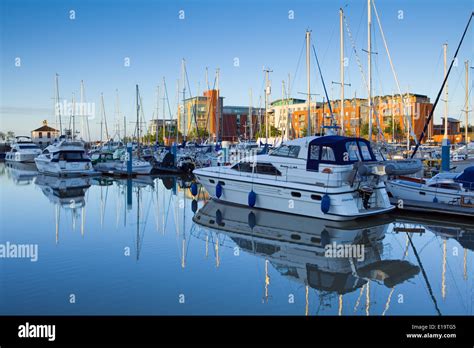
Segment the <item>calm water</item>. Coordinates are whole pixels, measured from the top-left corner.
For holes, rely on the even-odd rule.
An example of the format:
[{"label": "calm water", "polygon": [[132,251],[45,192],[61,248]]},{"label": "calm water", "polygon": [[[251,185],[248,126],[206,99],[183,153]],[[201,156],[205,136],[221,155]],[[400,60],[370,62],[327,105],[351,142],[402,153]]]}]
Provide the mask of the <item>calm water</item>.
[{"label": "calm water", "polygon": [[[337,223],[228,206],[209,201],[201,188],[196,206],[184,181],[176,178],[149,178],[131,181],[94,178],[84,179],[61,179],[39,175],[26,165],[12,168],[0,163],[0,244],[32,244],[38,246],[37,262],[27,258],[0,258],[0,314],[49,315],[114,314],[233,314],[356,315],[473,314],[474,258],[474,227],[472,221],[446,218],[439,221],[414,215],[389,216],[357,222]],[[356,253],[354,259],[344,254],[325,255],[327,245]]]}]

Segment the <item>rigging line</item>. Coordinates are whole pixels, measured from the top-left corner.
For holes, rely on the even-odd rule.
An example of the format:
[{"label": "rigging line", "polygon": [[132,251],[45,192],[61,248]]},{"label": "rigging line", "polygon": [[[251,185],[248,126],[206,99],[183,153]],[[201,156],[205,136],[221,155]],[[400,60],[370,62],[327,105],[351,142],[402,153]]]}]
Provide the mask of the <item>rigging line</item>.
[{"label": "rigging line", "polygon": [[357,53],[357,51],[355,43],[348,23],[347,20],[346,16],[344,14],[344,21],[347,33],[351,42],[352,50],[356,58],[356,61],[360,71],[364,84],[367,90],[368,90],[368,86],[360,59]]},{"label": "rigging line", "polygon": [[[395,80],[398,91],[401,99],[403,112],[405,113],[406,109],[405,104],[403,100],[403,94],[402,94],[397,74],[396,73],[388,46],[379,16],[376,8],[375,1],[372,1],[372,3],[376,17],[380,32],[384,45],[389,61],[393,76]],[[416,136],[414,132],[414,126],[412,121],[409,116],[407,112],[405,116],[410,126],[410,134],[413,138],[417,145],[417,140]],[[378,67],[375,68],[378,69]]]},{"label": "rigging line", "polygon": [[[442,74],[440,73],[439,75],[439,70],[438,68],[440,64],[441,60],[441,58],[443,55],[443,49],[440,49],[439,52],[439,56],[438,56],[436,65],[435,65],[433,73],[432,72],[430,82],[428,86],[434,86],[434,82],[435,76],[438,76]],[[430,96],[431,95],[437,92],[436,91],[436,90],[431,90]]]},{"label": "rigging line", "polygon": [[[360,30],[364,16],[364,15],[367,11],[366,10],[367,3],[365,2],[364,2],[364,6],[361,12],[361,16],[360,17],[358,27],[355,36],[355,41],[357,41]],[[349,57],[349,61],[352,57],[352,53],[353,53],[352,51],[350,56]],[[344,13],[344,21],[346,20],[345,17],[345,10]]]},{"label": "rigging line", "polygon": [[[304,50],[306,37],[305,39],[304,37],[303,43],[297,63],[296,70],[295,68],[295,73],[293,76],[293,81],[296,81],[297,77],[297,73],[298,73],[301,60]],[[290,86],[289,95],[290,97],[292,94],[293,88],[295,84],[296,83],[292,83]],[[263,89],[263,85],[262,83],[262,87]]]},{"label": "rigging line", "polygon": [[[168,94],[167,87],[164,77],[163,80],[164,86],[164,90],[166,97],[166,99],[168,107],[169,114],[170,120],[170,122],[172,118],[172,114],[169,99]],[[171,123],[170,126],[168,129],[168,137],[171,138]],[[176,122],[176,128],[178,128],[178,124]],[[177,137],[176,142],[178,142],[178,138]],[[164,143],[164,138],[163,141]]]},{"label": "rigging line", "polygon": [[442,315],[439,309],[436,299],[434,295],[430,284],[420,258],[416,249],[413,243],[410,233],[407,234],[410,244],[414,252],[414,254],[421,269],[423,277],[425,281],[432,300],[435,306],[436,312],[437,310],[438,315]]},{"label": "rigging line", "polygon": [[471,12],[469,19],[460,41],[454,55],[449,68],[444,79],[441,87],[439,91],[434,104],[426,121],[421,134],[418,142],[411,156],[412,159],[414,157],[417,151],[422,140],[423,140],[429,124],[433,116],[435,110],[440,98],[443,91],[451,70],[455,60],[457,56],[461,46],[470,24],[473,16],[474,12]]},{"label": "rigging line", "polygon": [[[357,53],[357,50],[355,44],[346,16],[344,14],[344,21],[347,33],[351,42],[351,45],[356,58],[356,61],[363,80],[363,82],[368,94],[368,85],[360,59]],[[385,139],[379,123],[378,117],[378,113],[373,106],[372,102],[368,107],[373,109],[374,115],[377,123],[377,127],[379,135],[382,134],[382,138],[385,143]]]},{"label": "rigging line", "polygon": [[317,56],[314,45],[312,45],[313,51],[317,64],[318,69],[321,79],[321,80],[325,93],[328,103],[329,110],[331,114],[332,121],[334,122],[334,117],[331,104],[331,99],[330,101],[322,74],[321,70]]},{"label": "rigging line", "polygon": [[339,23],[337,21],[333,21],[334,23],[329,39],[328,44],[324,53],[322,57],[321,62],[324,64],[327,53],[331,45],[332,40],[334,35],[335,30]]},{"label": "rigging line", "polygon": [[[186,65],[184,65],[184,69],[186,81],[188,88],[189,95],[192,100],[193,97],[191,91],[191,89],[188,76]],[[198,131],[198,126],[196,114],[196,104],[194,104],[193,109],[193,116],[196,128]],[[188,128],[188,133],[189,131],[189,126]],[[184,101],[183,102],[184,104]]]}]

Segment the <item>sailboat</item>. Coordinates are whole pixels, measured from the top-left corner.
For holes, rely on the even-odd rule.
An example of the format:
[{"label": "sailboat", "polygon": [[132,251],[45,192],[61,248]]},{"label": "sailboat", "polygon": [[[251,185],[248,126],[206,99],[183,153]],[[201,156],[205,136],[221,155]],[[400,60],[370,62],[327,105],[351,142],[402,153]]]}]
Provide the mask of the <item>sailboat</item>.
[{"label": "sailboat", "polygon": [[[113,152],[109,150],[101,152],[96,159],[95,168],[98,171],[106,174],[129,175],[149,175],[154,167],[148,162],[141,159],[140,142],[140,98],[138,86],[136,84],[136,94],[137,124],[137,140],[138,142],[136,150],[136,156],[128,157],[131,155],[123,148],[118,148]],[[129,163],[132,166],[129,168]]]},{"label": "sailboat", "polygon": [[446,94],[445,123],[445,137],[443,141],[442,158],[442,172],[430,179],[421,179],[406,177],[400,177],[392,180],[387,183],[387,187],[392,200],[400,209],[404,209],[458,215],[474,216],[474,166],[468,167],[461,173],[451,173],[449,163],[450,158],[449,153],[448,135],[447,122],[448,117],[447,108],[447,94],[446,83],[474,14],[474,11],[470,16],[448,70],[446,60],[447,45],[443,44],[445,57],[444,76],[442,85],[439,91],[432,109],[412,155],[414,157],[425,134],[441,95],[444,89]]}]

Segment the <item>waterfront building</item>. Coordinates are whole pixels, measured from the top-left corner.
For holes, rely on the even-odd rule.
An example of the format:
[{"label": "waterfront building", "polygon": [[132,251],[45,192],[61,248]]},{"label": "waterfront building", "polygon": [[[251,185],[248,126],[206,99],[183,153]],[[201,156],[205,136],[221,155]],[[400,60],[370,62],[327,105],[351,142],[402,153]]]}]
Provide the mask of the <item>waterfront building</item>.
[{"label": "waterfront building", "polygon": [[[409,93],[402,96],[396,95],[374,96],[373,101],[374,106],[373,135],[375,140],[380,127],[386,141],[391,142],[397,142],[406,141],[406,137],[409,127],[413,127],[414,134],[419,137],[432,108],[432,104],[427,96],[418,94]],[[344,115],[343,119],[344,133],[348,136],[359,136],[366,137],[368,133],[368,104],[367,99],[361,98],[344,99]],[[307,104],[303,101],[288,108],[288,114],[291,119],[291,126],[294,138],[306,135],[307,123]],[[312,103],[311,112],[312,129],[317,133],[323,125],[329,125],[330,112],[328,102],[323,103]],[[331,102],[333,114],[338,125],[342,126],[340,114],[341,100],[335,100]],[[433,120],[429,125],[425,141],[433,138]],[[285,120],[278,122],[279,118],[277,116],[275,126],[281,130]],[[272,105],[275,115],[279,115],[280,109]],[[412,122],[407,122],[408,117]]]},{"label": "waterfront building", "polygon": [[46,120],[43,121],[43,126],[32,131],[31,132],[31,140],[40,147],[44,148],[48,146],[53,142],[55,138],[59,137],[60,133],[59,130],[53,128],[49,126],[48,125]]}]

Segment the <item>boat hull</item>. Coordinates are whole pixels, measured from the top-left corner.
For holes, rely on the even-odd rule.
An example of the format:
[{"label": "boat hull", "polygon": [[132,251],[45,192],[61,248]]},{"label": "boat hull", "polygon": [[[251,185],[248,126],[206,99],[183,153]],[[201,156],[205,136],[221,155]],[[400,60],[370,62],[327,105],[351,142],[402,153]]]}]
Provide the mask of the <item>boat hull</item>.
[{"label": "boat hull", "polygon": [[37,157],[35,160],[36,165],[40,173],[59,176],[87,175],[91,175],[95,173],[95,172],[90,161],[78,162],[67,162],[63,161],[55,162]]},{"label": "boat hull", "polygon": [[35,163],[35,158],[39,155],[36,153],[37,154],[31,153],[25,153],[17,152],[15,153],[6,153],[5,160],[5,161],[10,162],[31,163]]},{"label": "boat hull", "polygon": [[474,192],[470,191],[466,192],[462,192],[453,190],[426,186],[421,184],[412,183],[401,180],[395,180],[387,183],[387,189],[390,194],[390,201],[402,210],[430,212],[455,215],[464,216],[474,216]]},{"label": "boat hull", "polygon": [[[137,175],[148,175],[152,172],[153,166],[147,162],[141,161],[133,161],[132,164],[132,174]],[[127,166],[127,162],[120,162],[114,165],[114,172],[118,174],[128,174]]]},{"label": "boat hull", "polygon": [[[373,204],[376,208],[363,208],[362,200],[358,197],[358,193],[355,189],[349,190],[344,187],[328,190],[312,185],[280,181],[264,180],[253,181],[242,179],[238,176],[228,175],[213,175],[205,169],[198,169],[193,172],[212,198],[222,201],[240,205],[248,206],[249,200],[249,192],[253,191],[256,195],[254,208],[262,209],[335,221],[346,221],[386,213],[394,209],[390,202],[384,186],[380,186],[374,190]],[[322,199],[325,194],[329,195],[330,205],[328,212],[324,213],[322,207]],[[217,184],[221,185],[221,193],[219,198],[217,194]]]}]

